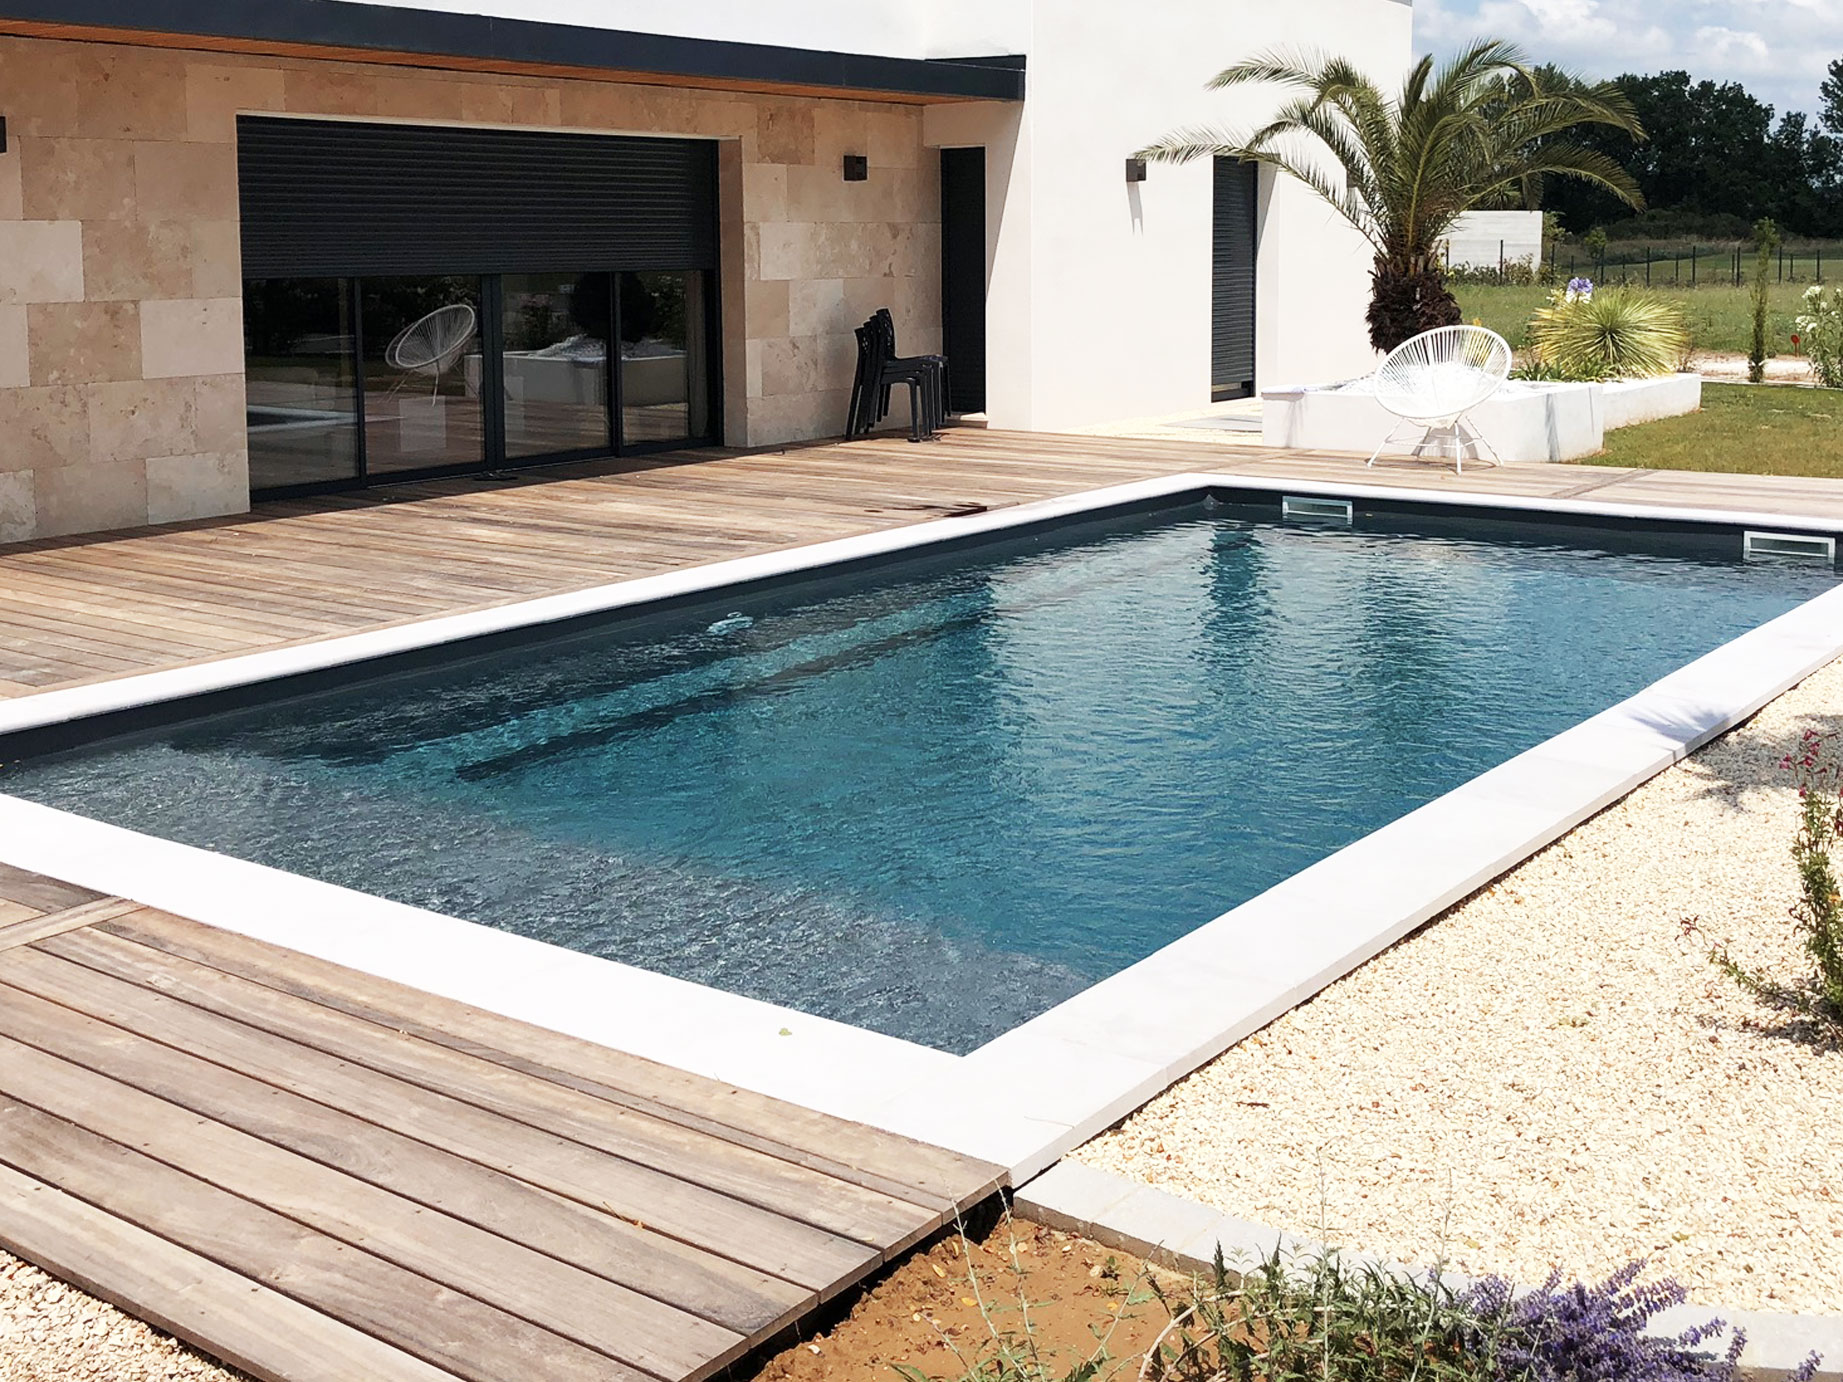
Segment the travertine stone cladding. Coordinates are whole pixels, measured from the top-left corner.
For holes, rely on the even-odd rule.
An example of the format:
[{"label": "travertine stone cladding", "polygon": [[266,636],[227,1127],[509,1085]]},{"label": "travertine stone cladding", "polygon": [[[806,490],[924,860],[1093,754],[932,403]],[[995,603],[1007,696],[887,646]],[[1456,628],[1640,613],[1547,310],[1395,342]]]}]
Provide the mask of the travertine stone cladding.
[{"label": "travertine stone cladding", "polygon": [[[247,507],[235,116],[265,112],[719,138],[726,441],[760,446],[841,432],[855,349],[851,329],[879,305],[893,310],[905,353],[940,349],[938,170],[922,146],[920,110],[900,105],[725,93],[0,37],[0,113],[8,118],[8,151],[0,156],[0,542],[239,512]],[[847,152],[869,157],[870,179],[846,184],[841,163]]]}]

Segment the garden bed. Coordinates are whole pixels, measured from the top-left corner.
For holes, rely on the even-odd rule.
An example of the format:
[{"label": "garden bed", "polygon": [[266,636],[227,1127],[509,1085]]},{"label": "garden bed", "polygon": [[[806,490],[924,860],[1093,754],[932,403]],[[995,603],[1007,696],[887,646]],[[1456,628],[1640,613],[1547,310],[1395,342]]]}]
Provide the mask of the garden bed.
[{"label": "garden bed", "polygon": [[1779,762],[1804,727],[1843,724],[1843,664],[1830,665],[1737,730],[1645,786],[1426,928],[1215,1061],[1076,1154],[1081,1160],[1261,1223],[1412,1263],[1449,1255],[1460,1270],[1539,1282],[1552,1270],[1594,1279],[1637,1257],[1683,1282],[1696,1302],[1782,1312],[1843,1313],[1843,1049],[1810,1037],[1735,988],[1706,961],[1711,943],[1729,942],[1737,959],[1794,976],[1805,964],[1786,912],[1798,893],[1788,849],[1797,818],[1795,789]]}]

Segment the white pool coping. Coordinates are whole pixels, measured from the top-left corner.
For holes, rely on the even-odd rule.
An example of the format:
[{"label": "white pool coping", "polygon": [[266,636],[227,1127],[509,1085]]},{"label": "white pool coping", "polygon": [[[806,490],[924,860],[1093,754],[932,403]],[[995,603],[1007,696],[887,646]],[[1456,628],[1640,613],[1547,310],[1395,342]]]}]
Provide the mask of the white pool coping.
[{"label": "white pool coping", "polygon": [[[995,1161],[1019,1184],[1148,1099],[1721,732],[1843,652],[1843,585],[1730,642],[1634,696],[1397,820],[964,1057],[23,801],[0,794],[0,860],[704,1075]],[[498,633],[1154,500],[1221,489],[1592,517],[1843,534],[1843,520],[1291,480],[1192,472],[791,549],[300,645],[0,702],[0,735]]]},{"label": "white pool coping", "polygon": [[[1218,1248],[1230,1267],[1274,1254],[1311,1260],[1323,1249],[1318,1243],[1221,1212],[1208,1205],[1079,1162],[1064,1161],[1017,1189],[1013,1207],[1024,1217],[1187,1273],[1210,1274]],[[1818,1382],[1843,1382],[1843,1317],[1742,1310],[1686,1303],[1660,1313],[1649,1332],[1671,1338],[1719,1318],[1729,1330],[1701,1346],[1711,1352],[1723,1352],[1734,1328],[1744,1331],[1747,1339],[1739,1361],[1744,1374],[1761,1382],[1783,1382],[1814,1350],[1823,1356]],[[1423,1280],[1430,1269],[1405,1267],[1350,1250],[1340,1250],[1340,1259],[1355,1271],[1370,1266]],[[1466,1280],[1449,1271],[1441,1278],[1461,1290]]]}]

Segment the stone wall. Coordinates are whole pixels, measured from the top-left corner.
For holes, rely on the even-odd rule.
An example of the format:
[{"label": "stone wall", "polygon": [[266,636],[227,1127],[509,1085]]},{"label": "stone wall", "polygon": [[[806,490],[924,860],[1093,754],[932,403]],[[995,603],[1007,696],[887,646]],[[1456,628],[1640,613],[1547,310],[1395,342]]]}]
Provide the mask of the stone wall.
[{"label": "stone wall", "polygon": [[[0,37],[0,104],[10,142],[0,161],[0,542],[239,512],[248,506],[234,117],[264,112],[719,138],[725,441],[764,446],[840,433],[856,353],[851,329],[879,305],[893,309],[905,354],[940,349],[938,167],[922,146],[919,107],[726,93],[583,81],[546,80]],[[844,154],[868,155],[869,181],[843,182]]]}]

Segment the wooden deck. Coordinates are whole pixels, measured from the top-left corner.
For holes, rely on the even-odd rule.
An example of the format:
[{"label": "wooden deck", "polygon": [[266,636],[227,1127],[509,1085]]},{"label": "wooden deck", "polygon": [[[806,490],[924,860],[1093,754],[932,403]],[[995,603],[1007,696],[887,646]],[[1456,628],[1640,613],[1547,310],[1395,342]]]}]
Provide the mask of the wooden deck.
[{"label": "wooden deck", "polygon": [[1393,461],[1366,471],[1357,460],[1198,442],[1143,441],[956,429],[928,447],[886,438],[761,454],[693,453],[647,463],[593,463],[533,472],[501,484],[473,480],[404,485],[357,495],[262,505],[250,516],[0,547],[0,697],[304,641],[774,549],[1179,471],[1206,470],[1402,485],[1448,493],[1476,491],[1753,509],[1765,512],[1843,517],[1843,482],[1568,466],[1510,466],[1455,475],[1442,464]]},{"label": "wooden deck", "polygon": [[165,914],[0,866],[0,1245],[260,1377],[295,1382],[350,1380],[698,1379],[709,1375],[994,1191],[1000,1168],[732,1088]]}]

